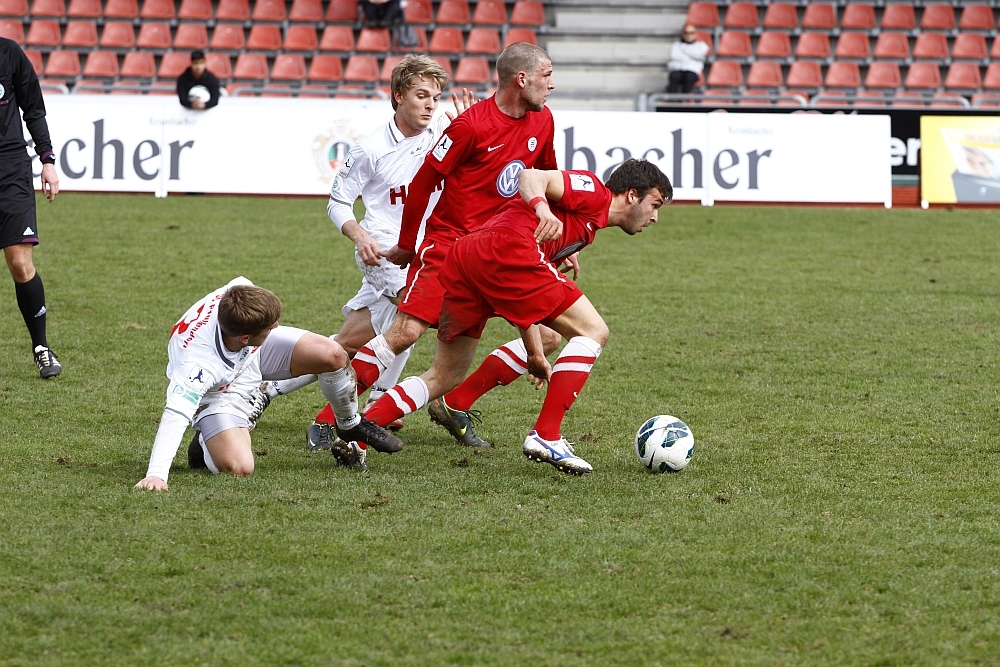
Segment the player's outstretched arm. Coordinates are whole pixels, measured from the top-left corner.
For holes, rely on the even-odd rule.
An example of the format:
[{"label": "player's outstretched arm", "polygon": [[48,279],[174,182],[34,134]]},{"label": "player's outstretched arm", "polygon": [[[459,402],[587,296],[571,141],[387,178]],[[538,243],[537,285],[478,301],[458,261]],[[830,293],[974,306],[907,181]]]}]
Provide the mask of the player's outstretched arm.
[{"label": "player's outstretched arm", "polygon": [[454,114],[445,110],[445,115],[452,121],[459,115],[460,115],[478,101],[476,98],[475,91],[471,91],[463,87],[461,100],[456,92],[452,92],[452,99],[455,110]]},{"label": "player's outstretched arm", "polygon": [[379,266],[381,257],[379,244],[354,220],[349,220],[342,225],[341,232],[350,239],[357,247],[358,255],[365,264],[372,266]]},{"label": "player's outstretched arm", "polygon": [[404,259],[399,253],[392,253],[396,248],[391,250],[384,256],[390,261],[402,267],[406,266],[412,258],[415,250],[417,236],[432,193],[445,176],[430,163],[429,157],[420,167],[407,189],[407,194],[404,204],[400,232],[397,244],[397,249],[409,252],[409,257]]},{"label": "player's outstretched arm", "polygon": [[562,222],[553,215],[548,205],[548,200],[559,201],[564,193],[563,175],[561,171],[547,171],[531,169],[527,169],[520,172],[519,177],[519,191],[523,200],[533,207],[539,219],[539,224],[535,231],[534,238],[539,242],[546,242],[556,240],[562,236],[563,228]]}]

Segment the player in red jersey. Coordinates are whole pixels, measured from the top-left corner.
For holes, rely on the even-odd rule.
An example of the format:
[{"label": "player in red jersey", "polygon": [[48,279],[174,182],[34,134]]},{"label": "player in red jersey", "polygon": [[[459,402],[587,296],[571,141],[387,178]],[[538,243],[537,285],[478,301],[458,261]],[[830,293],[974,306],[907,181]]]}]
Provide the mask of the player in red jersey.
[{"label": "player in red jersey", "polygon": [[[473,105],[450,125],[417,172],[406,193],[399,242],[384,255],[399,266],[409,265],[406,292],[391,327],[359,350],[352,363],[358,379],[359,394],[372,385],[399,354],[408,348],[430,327],[437,325],[443,291],[437,273],[454,241],[482,226],[504,203],[517,194],[519,172],[526,168],[557,169],[554,147],[554,122],[545,102],[553,87],[551,62],[545,51],[528,43],[516,43],[506,48],[497,61],[499,87],[495,96]],[[468,412],[449,410],[442,402],[441,413],[446,421],[465,418],[465,425],[451,431],[465,445],[490,446],[473,433]],[[333,433],[321,423],[332,421],[330,412],[324,408],[309,431],[310,444],[320,447]],[[416,253],[415,241],[431,195],[443,180],[445,189],[426,223],[424,240]],[[508,371],[490,385],[507,384],[526,371],[526,351],[519,360],[523,370],[513,375]],[[550,330],[545,337],[546,351],[555,350],[561,339]],[[451,389],[461,383],[464,375],[448,379]],[[516,340],[504,347],[521,347]]]},{"label": "player in red jersey", "polygon": [[[672,199],[672,186],[666,176],[652,162],[630,159],[615,170],[604,187],[592,172],[524,170],[520,175],[519,197],[509,202],[482,228],[456,241],[439,273],[445,292],[439,320],[438,347],[431,368],[419,378],[409,377],[391,389],[368,410],[365,417],[381,425],[415,410],[447,391],[443,379],[464,375],[470,365],[479,339],[488,320],[497,313],[519,328],[528,354],[526,365],[537,386],[550,382],[539,418],[523,444],[523,453],[530,459],[550,463],[565,473],[584,474],[593,471],[591,465],[576,455],[560,431],[564,414],[573,405],[609,335],[607,325],[575,283],[566,279],[556,268],[562,259],[592,243],[599,228],[618,227],[632,236],[657,220],[659,208]],[[548,325],[569,341],[551,367],[542,348],[538,324]]]}]

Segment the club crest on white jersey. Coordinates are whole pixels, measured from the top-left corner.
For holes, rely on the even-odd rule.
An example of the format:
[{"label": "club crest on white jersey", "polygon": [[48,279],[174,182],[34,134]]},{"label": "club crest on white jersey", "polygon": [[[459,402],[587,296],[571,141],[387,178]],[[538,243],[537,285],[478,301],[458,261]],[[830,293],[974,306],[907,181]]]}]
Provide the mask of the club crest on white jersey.
[{"label": "club crest on white jersey", "polygon": [[520,172],[526,168],[524,163],[519,160],[514,160],[505,166],[499,175],[496,184],[499,193],[506,198],[513,196],[518,190]]},{"label": "club crest on white jersey", "polygon": [[570,174],[570,181],[571,189],[578,191],[595,192],[595,186],[593,178],[589,176],[580,174]]}]

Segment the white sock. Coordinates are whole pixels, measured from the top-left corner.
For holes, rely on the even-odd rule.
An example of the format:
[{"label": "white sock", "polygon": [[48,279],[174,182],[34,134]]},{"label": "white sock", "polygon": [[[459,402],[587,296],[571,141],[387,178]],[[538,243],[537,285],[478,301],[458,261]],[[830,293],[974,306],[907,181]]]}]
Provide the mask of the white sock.
[{"label": "white sock", "polygon": [[422,378],[413,376],[405,379],[386,393],[404,415],[409,414],[418,410],[429,402],[429,391]]},{"label": "white sock", "polygon": [[495,356],[502,361],[513,370],[523,375],[527,373],[527,353],[522,339],[518,338],[499,347],[491,352],[491,356]]},{"label": "white sock", "polygon": [[321,391],[333,409],[338,427],[345,430],[352,428],[358,424],[361,418],[358,412],[356,385],[356,380],[353,370],[349,364],[343,368],[333,372],[318,374]]},{"label": "white sock", "polygon": [[317,376],[313,374],[282,380],[270,381],[270,385],[268,394],[272,399],[279,395],[284,395],[290,393],[317,381]]}]

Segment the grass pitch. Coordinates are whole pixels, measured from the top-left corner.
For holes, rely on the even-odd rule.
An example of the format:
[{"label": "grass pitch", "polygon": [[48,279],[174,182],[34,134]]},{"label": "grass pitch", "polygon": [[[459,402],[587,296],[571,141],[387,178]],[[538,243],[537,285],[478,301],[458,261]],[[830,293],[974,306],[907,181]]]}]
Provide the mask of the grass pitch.
[{"label": "grass pitch", "polygon": [[[180,451],[166,495],[131,490],[145,469],[165,395],[166,338],[172,325],[192,302],[239,274],[275,291],[285,302],[284,323],[333,334],[360,280],[349,243],[335,232],[318,200],[61,194],[52,206],[39,201],[42,240],[35,259],[47,288],[51,343],[66,368],[57,381],[39,381],[9,283],[0,308],[0,665],[947,665],[1000,663],[1000,501],[995,474],[1000,450],[996,361],[999,240],[995,212],[666,207],[658,224],[634,239],[609,230],[584,255],[581,285],[611,326],[612,338],[563,428],[596,472],[575,479],[523,459],[519,446],[542,400],[524,381],[485,396],[481,434],[497,446],[479,453],[458,447],[422,413],[407,418],[404,452],[391,457],[372,453],[367,474],[335,467],[331,456],[304,451],[304,428],[323,401],[315,385],[273,404],[254,433],[257,474],[240,480],[188,471]],[[665,412],[690,423],[698,443],[692,465],[676,476],[647,474],[631,452],[633,433],[646,418]],[[495,321],[484,336],[479,358],[514,335],[512,327]],[[434,340],[421,341],[408,370],[417,374],[428,365]]]}]

